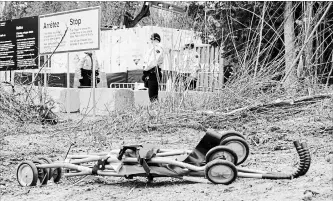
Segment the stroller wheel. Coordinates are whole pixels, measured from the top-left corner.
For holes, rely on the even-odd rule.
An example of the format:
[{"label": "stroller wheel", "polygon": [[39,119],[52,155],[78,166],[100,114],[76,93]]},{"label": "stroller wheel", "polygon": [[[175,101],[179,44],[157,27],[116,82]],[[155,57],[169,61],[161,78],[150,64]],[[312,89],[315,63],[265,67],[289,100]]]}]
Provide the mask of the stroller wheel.
[{"label": "stroller wheel", "polygon": [[[38,178],[39,180],[41,185],[46,185],[48,181],[49,177],[49,168],[37,168],[38,172]],[[37,165],[41,164],[45,164],[45,162],[40,160],[33,160],[33,163]]]},{"label": "stroller wheel", "polygon": [[205,159],[207,163],[216,159],[220,159],[228,161],[234,164],[237,164],[238,160],[237,154],[230,148],[226,146],[221,146],[221,145],[213,148],[208,151],[205,157]]},{"label": "stroller wheel", "polygon": [[58,183],[60,180],[62,176],[62,170],[59,166],[57,169],[56,167],[53,171],[51,176],[53,177],[54,183]]},{"label": "stroller wheel", "polygon": [[[58,168],[50,168],[49,173],[49,179],[50,181],[53,177],[53,180],[55,183],[59,182],[61,178],[62,170],[59,166]],[[53,163],[52,160],[46,157],[39,157],[38,159],[44,162],[44,163],[51,164]]]},{"label": "stroller wheel", "polygon": [[229,137],[239,137],[243,139],[245,139],[245,137],[240,133],[236,131],[224,131],[220,133],[222,136],[221,141],[219,142],[221,142],[225,139]]},{"label": "stroller wheel", "polygon": [[237,175],[237,170],[235,166],[231,163],[228,161],[218,159],[216,160],[208,162],[205,168],[205,175],[208,180],[215,184],[226,184],[226,185],[231,183],[236,179]]},{"label": "stroller wheel", "polygon": [[239,137],[229,137],[225,139],[220,143],[220,144],[228,147],[234,151],[237,155],[238,159],[238,161],[237,165],[241,164],[248,158],[249,154],[249,146],[247,142],[243,139]]},{"label": "stroller wheel", "polygon": [[[52,160],[47,157],[40,157],[37,159],[45,163],[46,164],[51,164],[52,162]],[[53,168],[47,168],[49,177],[48,178],[49,181],[52,177]]]},{"label": "stroller wheel", "polygon": [[22,186],[34,186],[37,184],[38,176],[38,171],[36,166],[33,162],[29,161],[24,161],[18,166],[17,171],[17,177],[18,183]]}]

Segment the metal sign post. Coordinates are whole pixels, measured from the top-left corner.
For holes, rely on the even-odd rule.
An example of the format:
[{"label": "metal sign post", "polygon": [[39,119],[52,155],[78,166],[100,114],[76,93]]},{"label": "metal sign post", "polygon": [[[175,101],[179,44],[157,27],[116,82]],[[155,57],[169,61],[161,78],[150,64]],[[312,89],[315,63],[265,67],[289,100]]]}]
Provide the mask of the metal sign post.
[{"label": "metal sign post", "polygon": [[[101,9],[98,5],[98,7],[94,7],[74,10],[50,14],[39,16],[39,54],[43,55],[47,54],[62,53],[67,53],[67,78],[66,105],[67,114],[70,114],[70,59],[69,52],[75,52],[89,50],[100,50],[100,23],[101,19],[100,15]],[[95,117],[95,68],[93,65],[93,112]]]},{"label": "metal sign post", "polygon": [[69,63],[70,65],[69,58],[69,53],[67,53],[67,83],[66,98],[66,109],[68,118],[69,120],[70,108],[70,97],[69,99],[70,95],[70,70],[69,70],[70,68]]},{"label": "metal sign post", "polygon": [[[93,116],[95,119],[96,115],[96,106],[95,93],[95,89],[96,85],[95,87],[96,82],[95,79],[96,81],[95,72],[95,67],[94,63],[92,62],[93,80],[92,78],[93,82]],[[94,56],[96,56],[95,54]],[[93,59],[91,60],[93,61]],[[93,58],[93,55],[92,56]]]}]

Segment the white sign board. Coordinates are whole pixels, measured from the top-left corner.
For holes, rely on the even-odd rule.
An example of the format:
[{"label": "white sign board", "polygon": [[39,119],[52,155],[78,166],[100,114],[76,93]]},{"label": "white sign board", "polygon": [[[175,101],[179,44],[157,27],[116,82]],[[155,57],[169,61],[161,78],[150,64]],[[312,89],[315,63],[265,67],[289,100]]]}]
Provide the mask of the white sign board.
[{"label": "white sign board", "polygon": [[100,48],[99,38],[100,36],[100,7],[91,7],[93,8],[88,8],[69,11],[45,15],[40,16],[39,21],[39,54],[46,54],[76,51],[91,50],[96,50]]}]

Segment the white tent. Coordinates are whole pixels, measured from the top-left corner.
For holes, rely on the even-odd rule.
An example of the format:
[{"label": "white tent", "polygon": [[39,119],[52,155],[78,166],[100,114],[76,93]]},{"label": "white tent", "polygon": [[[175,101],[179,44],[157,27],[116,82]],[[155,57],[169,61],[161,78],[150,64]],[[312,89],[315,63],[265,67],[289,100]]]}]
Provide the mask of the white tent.
[{"label": "white tent", "polygon": [[[146,26],[142,27],[138,27],[126,29],[110,30],[105,30],[101,31],[100,44],[100,50],[96,50],[96,55],[99,62],[101,71],[107,73],[114,73],[142,69],[142,62],[144,53],[149,49],[150,43],[150,35],[153,33],[158,33],[161,37],[161,42],[163,45],[165,54],[169,54],[173,50],[178,50],[184,47],[185,44],[192,43],[200,45],[201,43],[200,37],[193,31],[158,27],[154,26]],[[67,53],[62,54],[54,54],[51,61],[51,73],[61,73],[67,71]],[[70,72],[74,72],[77,65],[78,60],[81,56],[83,52],[70,53]],[[169,56],[165,56],[166,61],[164,63],[163,70],[172,70],[170,63],[168,60]]]}]

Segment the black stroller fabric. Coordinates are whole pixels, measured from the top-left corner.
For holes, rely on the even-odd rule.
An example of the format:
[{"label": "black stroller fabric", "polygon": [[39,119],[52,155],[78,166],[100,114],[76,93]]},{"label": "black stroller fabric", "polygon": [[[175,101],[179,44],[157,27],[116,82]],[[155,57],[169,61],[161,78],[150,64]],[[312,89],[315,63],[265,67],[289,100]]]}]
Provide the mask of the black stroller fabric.
[{"label": "black stroller fabric", "polygon": [[210,149],[219,145],[222,138],[222,134],[212,130],[207,130],[206,134],[204,136],[192,152],[183,162],[198,166],[201,166],[205,160],[205,156]]}]

